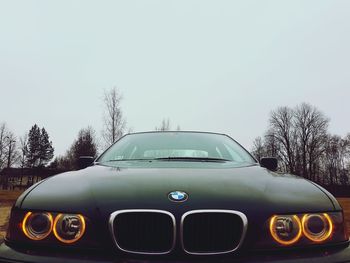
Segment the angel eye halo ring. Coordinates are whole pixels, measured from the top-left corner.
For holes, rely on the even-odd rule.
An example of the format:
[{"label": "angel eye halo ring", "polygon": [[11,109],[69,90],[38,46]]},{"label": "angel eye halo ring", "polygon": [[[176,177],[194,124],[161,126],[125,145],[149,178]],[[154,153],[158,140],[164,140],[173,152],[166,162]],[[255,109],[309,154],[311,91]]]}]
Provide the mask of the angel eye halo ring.
[{"label": "angel eye halo ring", "polygon": [[294,215],[290,215],[280,216],[275,215],[270,219],[270,223],[269,227],[271,235],[275,241],[277,241],[279,244],[287,246],[291,245],[295,243],[301,238],[302,234],[302,227],[301,222],[298,216]]},{"label": "angel eye halo ring", "polygon": [[77,214],[58,214],[55,219],[54,221],[53,228],[53,232],[56,238],[63,243],[68,244],[74,243],[76,242],[84,235],[86,228],[85,218],[81,215]]},{"label": "angel eye halo ring", "polygon": [[26,237],[30,238],[29,239],[37,241],[42,240],[49,236],[52,231],[53,227],[53,218],[51,214],[46,212],[27,212],[23,220],[22,225],[22,230]]},{"label": "angel eye halo ring", "polygon": [[302,218],[302,224],[303,234],[310,240],[317,243],[325,241],[330,237],[333,231],[333,223],[331,219],[328,214],[324,213],[322,214],[305,214]]}]

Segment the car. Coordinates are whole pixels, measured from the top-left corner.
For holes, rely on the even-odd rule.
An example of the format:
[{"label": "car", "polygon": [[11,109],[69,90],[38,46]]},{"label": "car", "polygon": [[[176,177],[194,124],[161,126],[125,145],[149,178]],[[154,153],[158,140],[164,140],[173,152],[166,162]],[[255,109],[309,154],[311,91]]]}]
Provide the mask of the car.
[{"label": "car", "polygon": [[126,134],[95,160],[90,157],[82,157],[80,164],[82,169],[57,175],[39,182],[28,189],[19,197],[12,209],[5,242],[0,246],[0,262],[126,262],[130,261],[185,262],[197,261],[223,262],[330,262],[350,262],[349,239],[346,232],[342,208],[331,194],[317,184],[294,175],[276,172],[278,165],[277,159],[272,157],[262,158],[259,162],[237,142],[227,135],[207,132],[173,131],[158,131]]}]

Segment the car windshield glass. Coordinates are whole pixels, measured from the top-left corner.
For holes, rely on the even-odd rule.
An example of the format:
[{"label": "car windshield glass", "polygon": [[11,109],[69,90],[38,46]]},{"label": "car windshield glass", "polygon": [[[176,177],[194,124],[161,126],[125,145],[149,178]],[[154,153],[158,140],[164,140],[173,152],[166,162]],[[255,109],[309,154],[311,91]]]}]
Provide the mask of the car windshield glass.
[{"label": "car windshield glass", "polygon": [[186,132],[155,132],[153,133],[143,133],[126,135],[117,142],[98,158],[97,162],[102,163],[108,162],[129,161],[155,160],[162,161],[205,161],[209,162],[220,161],[225,162],[227,161],[245,163],[257,163],[246,150],[233,140],[227,136],[218,134]]}]

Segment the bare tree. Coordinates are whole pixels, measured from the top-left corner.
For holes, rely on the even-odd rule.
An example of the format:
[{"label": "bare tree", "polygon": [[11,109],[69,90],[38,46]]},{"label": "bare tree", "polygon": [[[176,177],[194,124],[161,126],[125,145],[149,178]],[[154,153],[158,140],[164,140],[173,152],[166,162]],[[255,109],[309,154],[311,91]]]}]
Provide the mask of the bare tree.
[{"label": "bare tree", "polygon": [[158,131],[169,131],[171,128],[171,126],[169,118],[165,119],[165,117],[162,121],[160,126],[159,127],[155,127],[155,130]]},{"label": "bare tree", "polygon": [[338,170],[340,159],[340,140],[341,140],[340,136],[333,135],[329,135],[327,141],[326,141],[324,158],[323,158],[322,162],[324,166],[324,170],[327,175],[328,178],[322,178],[328,180],[331,185],[335,184],[338,180],[338,178],[339,168]]},{"label": "bare tree", "polygon": [[350,166],[349,150],[350,152],[350,140],[346,137],[342,138],[336,135],[329,135],[326,141],[325,150],[324,154],[322,158],[322,167],[324,175],[324,180],[331,185],[336,184],[345,185],[349,183],[350,179],[349,170]]},{"label": "bare tree", "polygon": [[102,135],[105,142],[106,146],[110,146],[116,141],[124,134],[126,126],[126,122],[123,116],[121,105],[122,96],[119,90],[115,87],[108,91],[105,91],[103,100],[104,104],[104,128],[102,132]]},{"label": "bare tree", "polygon": [[6,162],[6,158],[5,154],[7,143],[7,139],[6,139],[8,135],[8,129],[6,123],[1,123],[0,126],[0,169],[1,169],[5,166]]},{"label": "bare tree", "polygon": [[11,132],[6,124],[7,123],[1,123],[0,126],[0,169],[4,168],[5,167],[10,167],[16,162],[18,157],[17,152],[16,137],[12,131]]},{"label": "bare tree", "polygon": [[27,162],[28,148],[28,133],[26,133],[21,137],[19,139],[20,143],[19,148],[19,163],[21,168],[27,167],[26,166]]},{"label": "bare tree", "polygon": [[[5,167],[10,168],[16,161],[18,156],[17,153],[16,138],[13,132],[9,130],[5,122],[0,125],[0,170]],[[0,182],[2,186],[3,190],[8,188],[8,178],[6,173],[4,176],[0,178]]]},{"label": "bare tree", "polygon": [[295,126],[298,137],[299,148],[301,155],[301,162],[302,170],[301,172],[304,177],[314,180],[315,174],[315,167],[325,149],[324,145],[327,138],[327,132],[329,121],[317,108],[310,105],[311,104],[303,103],[295,108]]},{"label": "bare tree", "polygon": [[7,168],[9,168],[15,164],[18,160],[19,154],[18,156],[17,146],[16,137],[12,131],[9,131],[7,137],[5,138],[7,143],[6,150],[5,155],[6,153],[6,164]]},{"label": "bare tree", "polygon": [[287,168],[288,172],[294,173],[295,171],[296,142],[296,137],[293,120],[294,114],[293,108],[285,107],[280,107],[276,110],[271,112],[270,123],[269,136],[273,136],[276,141],[279,144],[278,151],[279,156],[284,163]]},{"label": "bare tree", "polygon": [[264,136],[264,140],[263,144],[265,149],[266,156],[277,157],[278,157],[279,147],[279,145],[274,135],[272,130],[269,129],[265,134]]},{"label": "bare tree", "polygon": [[28,133],[26,133],[21,137],[19,139],[18,160],[21,170],[20,185],[22,185],[23,177],[23,170],[26,166],[27,164],[28,146]]},{"label": "bare tree", "polygon": [[297,174],[314,181],[324,184],[348,184],[350,181],[350,134],[343,138],[335,135],[331,135],[327,134],[329,121],[325,115],[315,107],[306,103],[302,103],[294,108],[282,107],[278,108],[272,112],[269,120],[269,128],[262,140],[258,138],[254,140],[254,145],[253,152],[256,156],[260,156],[262,152],[266,155],[275,156],[279,158],[280,162],[280,170]]},{"label": "bare tree", "polygon": [[349,184],[350,182],[350,132],[348,135],[343,138],[343,142],[341,146],[341,163],[342,169],[340,181],[341,184]]},{"label": "bare tree", "polygon": [[262,157],[266,157],[265,149],[264,144],[264,143],[261,137],[260,136],[256,138],[255,138],[253,142],[253,147],[251,151],[254,157],[260,162],[260,160]]}]

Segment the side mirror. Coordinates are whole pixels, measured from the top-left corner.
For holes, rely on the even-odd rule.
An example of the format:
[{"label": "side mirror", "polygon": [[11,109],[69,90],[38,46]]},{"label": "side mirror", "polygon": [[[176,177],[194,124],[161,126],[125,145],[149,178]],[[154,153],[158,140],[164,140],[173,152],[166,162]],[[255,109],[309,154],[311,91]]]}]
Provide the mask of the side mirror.
[{"label": "side mirror", "polygon": [[267,168],[267,169],[272,171],[276,171],[278,167],[278,162],[277,158],[273,157],[264,157],[260,159],[260,165],[263,167]]},{"label": "side mirror", "polygon": [[78,161],[78,165],[79,169],[83,169],[92,165],[94,161],[95,158],[91,156],[80,156]]}]

